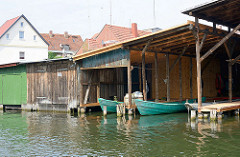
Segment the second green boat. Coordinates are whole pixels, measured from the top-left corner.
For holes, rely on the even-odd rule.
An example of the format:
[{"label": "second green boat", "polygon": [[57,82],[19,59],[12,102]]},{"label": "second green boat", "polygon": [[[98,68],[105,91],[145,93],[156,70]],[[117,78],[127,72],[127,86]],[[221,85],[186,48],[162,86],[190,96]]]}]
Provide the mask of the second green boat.
[{"label": "second green boat", "polygon": [[[135,102],[138,110],[141,115],[151,115],[162,114],[171,113],[182,112],[187,110],[184,104],[186,103],[186,101],[174,102],[159,102],[145,101],[138,99],[136,99]],[[196,99],[192,99],[187,101],[190,103],[192,103],[197,100]],[[204,96],[202,99],[203,103],[206,99]]]}]

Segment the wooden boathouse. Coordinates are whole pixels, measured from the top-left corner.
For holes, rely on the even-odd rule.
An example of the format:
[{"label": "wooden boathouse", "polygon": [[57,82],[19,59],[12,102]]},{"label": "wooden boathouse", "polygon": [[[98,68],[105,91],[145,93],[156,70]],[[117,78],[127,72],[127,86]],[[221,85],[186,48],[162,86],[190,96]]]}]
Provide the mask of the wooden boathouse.
[{"label": "wooden boathouse", "polygon": [[[200,117],[202,116],[201,114],[202,110],[215,110],[218,112],[226,111],[235,110],[240,108],[240,102],[236,102],[232,103],[232,99],[233,95],[239,96],[239,90],[240,92],[239,84],[240,82],[238,73],[239,67],[238,65],[240,57],[239,49],[240,43],[239,37],[240,25],[240,0],[217,0],[219,1],[210,2],[206,4],[184,11],[183,13],[195,17],[195,24],[196,48],[197,73],[197,87],[198,93],[197,91],[199,101],[198,102],[198,112]],[[228,76],[228,90],[229,104],[220,104],[214,105],[210,107],[202,107],[202,103],[201,101],[203,86],[201,80],[203,74],[201,73],[203,69],[203,65],[205,61],[209,58],[218,54],[217,50],[222,47],[226,48],[225,49],[225,62],[221,62],[225,65],[227,73],[224,74],[224,76]],[[228,32],[227,34],[221,35],[222,37],[220,41],[212,46],[209,50],[203,50],[201,47],[202,44],[200,35],[201,31],[199,24],[199,19],[202,19],[212,23],[213,29],[213,34],[219,35],[216,30],[217,25],[222,25],[220,26],[225,28]]]},{"label": "wooden boathouse", "polygon": [[29,62],[17,63],[5,65],[0,65],[0,104],[4,106],[18,106],[25,110],[32,110],[55,111],[67,111],[73,108],[77,108],[79,103],[79,97],[77,75],[77,65],[73,63],[72,59],[66,58],[60,59],[46,60],[35,62]]},{"label": "wooden boathouse", "polygon": [[[131,93],[135,91],[142,91],[144,96],[144,100],[160,100],[173,101],[193,98],[197,98],[198,94],[197,89],[197,73],[196,50],[196,34],[195,32],[196,26],[195,22],[188,21],[188,23],[168,29],[159,31],[154,33],[102,48],[81,54],[73,58],[75,62],[79,65],[80,92],[80,107],[95,105],[99,105],[96,99],[100,97],[107,99],[111,99],[115,95],[120,101],[124,101],[124,96],[127,92],[130,96],[128,100],[128,108],[133,108],[131,97]],[[225,48],[221,47],[216,50],[217,54],[206,59],[202,66],[202,82],[204,83],[203,96],[212,98],[217,96],[218,92],[216,88],[215,82],[217,75],[221,73],[221,61],[218,57],[225,53]],[[198,35],[202,51],[206,51],[220,41],[228,32],[223,30],[199,24],[197,25],[200,31]],[[235,34],[233,40],[238,39]]]}]

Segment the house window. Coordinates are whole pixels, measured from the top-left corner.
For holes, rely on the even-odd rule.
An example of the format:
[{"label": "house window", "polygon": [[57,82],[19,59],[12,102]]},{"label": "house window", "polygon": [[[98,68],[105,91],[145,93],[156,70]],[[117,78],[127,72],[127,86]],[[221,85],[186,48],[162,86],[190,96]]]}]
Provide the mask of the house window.
[{"label": "house window", "polygon": [[24,39],[24,31],[19,31],[19,39]]},{"label": "house window", "polygon": [[36,42],[36,37],[38,36],[34,35],[33,37],[33,41],[34,39]]},{"label": "house window", "polygon": [[9,39],[9,34],[6,34],[6,39]]},{"label": "house window", "polygon": [[19,59],[25,59],[25,52],[19,52]]},{"label": "house window", "polygon": [[23,27],[23,22],[21,22],[21,27]]}]

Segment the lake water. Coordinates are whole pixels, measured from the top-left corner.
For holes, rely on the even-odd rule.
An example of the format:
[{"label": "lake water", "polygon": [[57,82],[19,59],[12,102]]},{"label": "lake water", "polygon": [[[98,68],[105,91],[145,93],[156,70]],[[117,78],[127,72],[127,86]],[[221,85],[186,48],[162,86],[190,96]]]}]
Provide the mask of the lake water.
[{"label": "lake water", "polygon": [[220,122],[212,122],[204,121],[197,123],[193,122],[189,122],[187,113],[150,116],[128,116],[121,118],[117,118],[115,114],[109,114],[106,118],[102,116],[101,112],[86,114],[88,115],[72,116],[68,114],[58,113],[28,112],[7,111],[7,112],[0,112],[0,156],[139,156],[215,156],[239,156],[240,134],[240,124],[239,117],[226,117]]}]

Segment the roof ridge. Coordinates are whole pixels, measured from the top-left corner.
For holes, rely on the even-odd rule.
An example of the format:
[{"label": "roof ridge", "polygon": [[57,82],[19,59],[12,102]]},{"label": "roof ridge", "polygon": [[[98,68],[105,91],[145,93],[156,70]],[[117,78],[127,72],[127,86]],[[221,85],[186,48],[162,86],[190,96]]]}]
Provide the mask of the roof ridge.
[{"label": "roof ridge", "polygon": [[16,21],[18,21],[19,18],[23,16],[23,15],[19,16],[18,16],[10,19],[4,22],[0,27],[0,38],[9,30]]}]

